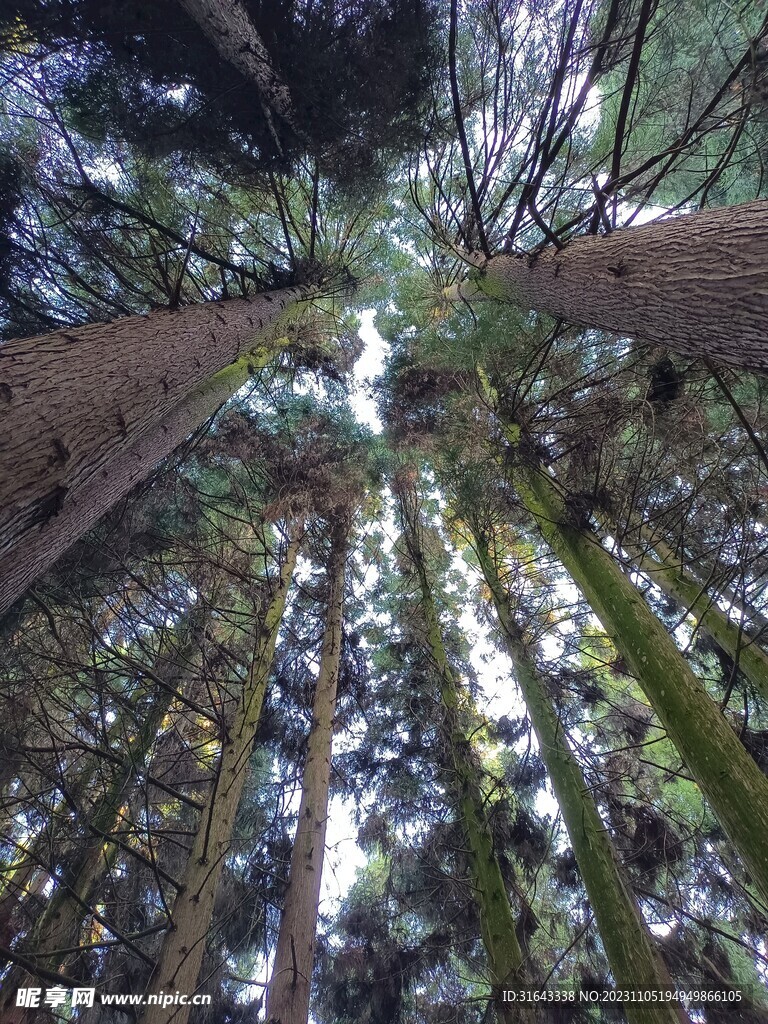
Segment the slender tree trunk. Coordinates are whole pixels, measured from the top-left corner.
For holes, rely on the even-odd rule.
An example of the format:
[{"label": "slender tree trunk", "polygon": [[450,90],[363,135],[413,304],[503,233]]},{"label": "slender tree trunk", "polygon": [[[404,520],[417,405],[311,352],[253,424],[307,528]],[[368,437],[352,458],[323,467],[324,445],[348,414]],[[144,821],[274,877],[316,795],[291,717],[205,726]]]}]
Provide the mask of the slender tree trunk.
[{"label": "slender tree trunk", "polygon": [[279,152],[282,156],[282,148],[273,120],[273,112],[292,128],[294,127],[292,103],[289,90],[274,68],[268,52],[251,19],[247,10],[239,0],[179,0],[180,5],[201,28],[222,58],[234,66],[255,86],[266,121]]},{"label": "slender tree trunk", "polygon": [[427,646],[440,681],[440,695],[444,710],[453,790],[468,848],[471,879],[480,918],[482,940],[486,951],[497,1016],[501,1024],[530,1024],[534,1019],[529,1007],[519,1005],[514,1008],[502,1002],[502,991],[526,985],[526,974],[523,954],[517,937],[514,916],[495,849],[490,823],[486,815],[481,775],[466,727],[467,697],[448,657],[424,555],[421,525],[415,491],[406,485],[398,489],[405,538],[421,592],[421,610],[425,620]]},{"label": "slender tree trunk", "polygon": [[302,792],[296,834],[291,856],[289,879],[280,926],[272,974],[267,992],[266,1017],[268,1024],[306,1024],[308,1018],[321,880],[324,858],[330,784],[333,731],[341,653],[346,546],[350,523],[346,520],[340,523],[334,533],[328,571],[330,582],[320,664],[315,693],[312,723],[302,781]]},{"label": "slender tree trunk", "polygon": [[[137,770],[142,770],[173,699],[173,693],[170,689],[158,689],[155,703],[132,742],[129,755],[115,773],[109,789],[86,823],[89,831],[79,849],[75,864],[71,865],[68,873],[71,880],[58,888],[49,900],[29,945],[34,949],[34,960],[49,971],[61,970],[66,961],[54,951],[76,945],[79,930],[88,913],[92,896],[108,866],[109,835],[119,823],[122,809],[135,787],[134,778]],[[162,655],[152,670],[180,693],[189,671],[194,647],[181,650],[178,661]]]},{"label": "slender tree trunk", "polygon": [[558,250],[552,247],[531,255],[498,255],[488,259],[476,252],[469,257],[475,267],[466,282],[445,292],[448,298],[478,299],[483,297],[503,300],[586,327],[598,328],[669,348],[696,358],[706,357],[731,366],[768,374],[768,201],[757,201],[738,206],[711,209],[650,224],[622,229],[604,236],[578,236]]},{"label": "slender tree trunk", "polygon": [[[678,603],[692,616],[697,619],[703,631],[713,639],[730,657],[764,699],[768,702],[768,656],[709,596],[704,586],[683,572],[678,560],[667,561],[655,556],[650,548],[639,546],[622,540],[622,547],[630,554],[635,565],[642,572],[666,594]],[[663,555],[665,548],[657,549],[656,554]]]},{"label": "slender tree trunk", "polygon": [[[28,901],[33,897],[39,896],[51,880],[53,851],[60,845],[55,825],[60,822],[71,822],[71,807],[82,801],[92,783],[99,763],[97,758],[90,756],[74,778],[68,773],[65,796],[48,813],[46,827],[30,837],[19,849],[18,855],[3,873],[0,885],[0,945],[8,948],[22,929],[16,926],[15,920],[28,910],[26,917],[29,922],[36,916],[29,909]],[[9,962],[3,955],[0,959],[0,970]],[[10,820],[3,827],[11,830],[12,824]],[[62,764],[59,769],[66,775],[66,770]]]},{"label": "slender tree trunk", "polygon": [[[632,671],[666,731],[734,845],[768,908],[768,779],[762,774],[644,599],[594,533],[577,525],[553,476],[522,453],[514,469],[515,490],[530,514],[534,517],[543,536],[575,582]],[[519,452],[521,437],[520,426],[500,421],[509,442]]]},{"label": "slender tree trunk", "polygon": [[729,571],[716,558],[713,563],[704,555],[696,555],[681,557],[658,532],[644,523],[638,526],[638,533],[645,548],[651,548],[657,557],[667,565],[676,568],[679,574],[689,577],[701,587],[715,589],[718,593],[741,617],[745,625],[745,630],[750,638],[761,638],[762,642],[768,642],[768,617],[741,596],[730,586],[720,586],[712,587],[712,581]]},{"label": "slender tree trunk", "polygon": [[[218,883],[225,860],[229,853],[234,824],[245,780],[255,732],[259,722],[279,630],[303,532],[303,525],[296,525],[293,531],[286,555],[258,633],[249,672],[240,697],[238,707],[223,744],[218,775],[202,816],[179,893],[173,907],[171,926],[162,944],[157,963],[148,987],[147,996],[177,991],[190,995],[195,992],[211,922]],[[140,1024],[187,1024],[191,1006],[164,1007],[156,1005],[145,1008]]]},{"label": "slender tree trunk", "polygon": [[[38,534],[49,524],[42,546],[63,550],[90,525],[137,480],[137,467],[148,460],[138,442],[145,442],[176,408],[221,371],[257,350],[263,356],[273,350],[283,314],[309,295],[306,288],[296,287],[248,298],[201,304],[57,332],[35,338],[12,340],[0,349],[0,559]],[[3,603],[51,563],[38,546],[33,567],[24,571],[16,561],[2,565],[3,575],[10,572],[14,578]],[[173,417],[162,442],[152,447],[153,459],[174,450]],[[211,404],[212,394],[204,391],[192,397],[190,407],[203,417]],[[219,395],[226,376],[212,389]],[[109,480],[115,469],[119,470],[119,481]],[[189,424],[189,410],[178,413]]]},{"label": "slender tree trunk", "polygon": [[[48,813],[48,827],[28,838],[15,861],[4,874],[0,888],[0,945],[8,947],[21,929],[15,927],[15,921],[32,897],[38,896],[47,886],[54,870],[52,863],[52,851],[60,847],[59,837],[53,827],[54,823],[65,820],[69,821],[72,804],[80,803],[92,783],[97,766],[96,760],[89,758],[86,767],[80,771],[76,778],[67,781],[67,795]],[[3,955],[0,959],[0,970],[8,961]],[[27,913],[27,921],[36,915]]]},{"label": "slender tree trunk", "polygon": [[[526,648],[522,631],[516,620],[509,596],[501,581],[486,539],[475,532],[474,546],[497,612],[502,635],[539,742],[540,751],[556,796],[617,987],[621,989],[675,989],[674,984],[649,932],[620,865],[608,831],[602,820],[535,663]],[[671,1001],[661,1004],[625,1004],[629,1024],[679,1024],[690,1020],[680,1005]]]},{"label": "slender tree trunk", "polygon": [[[21,953],[43,971],[67,973],[66,968],[74,955],[60,952],[77,946],[80,930],[85,919],[92,912],[93,898],[118,849],[109,843],[109,835],[119,823],[123,806],[135,787],[134,778],[137,771],[141,771],[176,692],[180,692],[189,673],[195,649],[194,644],[187,644],[176,653],[167,649],[158,654],[152,670],[170,685],[158,690],[156,701],[130,745],[130,753],[114,773],[109,788],[85,822],[86,831],[63,877],[59,879],[30,935],[20,949]],[[3,1020],[11,1024],[32,1020],[35,1014],[12,1006],[16,989],[31,979],[22,968],[14,967],[4,986],[7,995],[0,1003],[3,1008]],[[118,717],[110,729],[114,735],[125,735],[125,723]]]}]

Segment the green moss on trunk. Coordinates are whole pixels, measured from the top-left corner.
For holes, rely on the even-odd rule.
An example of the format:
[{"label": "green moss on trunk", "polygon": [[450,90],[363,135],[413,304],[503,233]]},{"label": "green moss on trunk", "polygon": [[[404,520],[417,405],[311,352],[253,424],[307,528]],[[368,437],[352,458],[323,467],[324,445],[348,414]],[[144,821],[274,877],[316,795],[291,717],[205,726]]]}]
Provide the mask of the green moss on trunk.
[{"label": "green moss on trunk", "polygon": [[[610,838],[531,656],[527,652],[522,634],[516,622],[509,597],[501,582],[486,541],[475,534],[475,548],[497,612],[503,637],[539,743],[541,755],[549,775],[571,842],[617,986],[622,989],[675,988],[641,915],[617,858]],[[655,1005],[627,1004],[626,1011],[629,1024],[678,1024],[690,1020],[685,1012],[673,1002]]]},{"label": "green moss on trunk", "polygon": [[[514,471],[516,491],[530,513],[535,517],[542,535],[568,571],[630,667],[672,741],[740,855],[768,908],[768,780],[760,771],[688,665],[665,628],[595,534],[574,524],[555,480],[543,467],[530,465],[521,459]],[[514,424],[504,427],[509,442],[517,447],[521,429]]]},{"label": "green moss on trunk", "polygon": [[472,753],[471,741],[463,725],[466,697],[447,654],[421,542],[421,526],[416,507],[410,507],[407,495],[401,495],[401,505],[409,550],[419,582],[421,605],[426,627],[426,641],[439,678],[440,694],[445,713],[445,721],[454,791],[469,852],[469,868],[480,919],[482,941],[486,950],[497,1015],[502,1024],[531,1024],[534,1015],[529,1007],[504,1004],[501,1000],[503,990],[525,985],[524,957],[516,933],[514,916],[494,846],[491,828],[484,810],[485,804],[481,775]]}]

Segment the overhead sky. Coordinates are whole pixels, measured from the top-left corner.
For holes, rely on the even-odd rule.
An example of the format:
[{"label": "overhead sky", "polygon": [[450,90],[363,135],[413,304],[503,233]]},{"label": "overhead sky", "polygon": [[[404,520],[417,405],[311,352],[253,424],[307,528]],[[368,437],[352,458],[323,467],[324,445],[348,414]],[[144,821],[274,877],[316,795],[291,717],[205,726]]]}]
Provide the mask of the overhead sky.
[{"label": "overhead sky", "polygon": [[354,367],[352,385],[350,389],[350,402],[358,420],[368,426],[376,433],[381,433],[382,424],[377,414],[374,400],[371,394],[368,382],[383,372],[385,360],[389,347],[377,330],[374,323],[375,309],[365,309],[358,313],[361,323],[359,334],[365,345],[363,352],[356,362]]}]

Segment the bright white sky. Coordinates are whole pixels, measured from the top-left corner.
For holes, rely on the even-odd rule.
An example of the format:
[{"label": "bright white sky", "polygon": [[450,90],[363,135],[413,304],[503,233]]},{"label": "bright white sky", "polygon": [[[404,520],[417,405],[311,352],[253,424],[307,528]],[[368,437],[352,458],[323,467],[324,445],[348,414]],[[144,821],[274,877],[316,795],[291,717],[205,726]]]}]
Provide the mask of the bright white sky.
[{"label": "bright white sky", "polygon": [[375,310],[367,309],[358,313],[361,323],[359,335],[366,347],[355,364],[350,397],[352,408],[358,420],[367,425],[376,433],[381,433],[382,424],[377,414],[375,402],[368,392],[367,383],[384,371],[384,363],[389,347],[374,326]]}]

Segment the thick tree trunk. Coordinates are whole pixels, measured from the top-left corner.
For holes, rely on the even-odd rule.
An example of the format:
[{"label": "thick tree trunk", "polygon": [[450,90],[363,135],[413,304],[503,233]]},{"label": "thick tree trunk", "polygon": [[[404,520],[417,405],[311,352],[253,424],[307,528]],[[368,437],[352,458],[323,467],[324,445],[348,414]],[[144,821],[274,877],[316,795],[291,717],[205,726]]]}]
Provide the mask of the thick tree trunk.
[{"label": "thick tree trunk", "polygon": [[462,724],[467,718],[467,697],[448,658],[424,555],[419,514],[414,492],[400,490],[400,505],[406,541],[421,592],[421,610],[425,620],[425,642],[440,682],[440,694],[445,716],[444,728],[447,734],[453,790],[467,844],[472,886],[479,913],[482,939],[486,951],[497,1016],[501,1024],[530,1024],[534,1015],[527,1006],[521,1004],[514,1007],[501,1001],[503,990],[525,986],[526,981],[524,959],[517,936],[514,916],[494,845],[492,830],[485,809],[488,805],[484,795],[481,777],[470,738]]},{"label": "thick tree trunk", "polygon": [[558,250],[553,247],[532,255],[470,256],[475,268],[464,283],[446,292],[447,298],[496,298],[589,328],[597,328],[669,348],[682,354],[768,374],[768,201],[759,201],[732,207],[710,209],[646,225],[622,229],[604,236],[578,236]]},{"label": "thick tree trunk", "polygon": [[[280,336],[281,316],[308,295],[307,289],[297,287],[262,294],[254,298],[204,304],[56,332],[35,338],[13,340],[0,347],[0,556],[5,560],[14,547],[24,545],[47,529],[37,550],[27,549],[37,563],[27,572],[14,561],[2,567],[15,578],[7,593],[15,593],[51,562],[39,549],[43,544],[60,551],[84,532],[83,517],[89,526],[120,496],[138,479],[136,469],[150,460],[136,445],[147,440],[176,408],[225,368],[257,350],[263,356],[274,350],[273,339]],[[160,458],[174,449],[171,428],[151,451]],[[192,407],[204,418],[212,396],[204,392],[192,398]],[[178,415],[187,425],[191,418],[182,410]],[[110,481],[113,470],[121,479]],[[98,498],[103,489],[110,497]]]},{"label": "thick tree trunk", "polygon": [[711,598],[702,584],[685,574],[670,550],[661,544],[653,550],[649,547],[635,545],[627,541],[622,541],[622,546],[631,555],[634,565],[665,593],[679,604],[699,622],[701,629],[725,651],[765,700],[768,701],[768,655]]},{"label": "thick tree trunk", "polygon": [[[303,532],[302,526],[294,529],[279,576],[275,581],[271,599],[260,626],[249,671],[234,718],[227,731],[221,754],[218,775],[202,817],[182,882],[183,886],[174,903],[171,928],[166,934],[146,995],[179,991],[188,995],[195,993],[211,922],[216,892],[224,862],[229,853],[232,834],[245,780],[255,732],[259,722],[279,630]],[[165,1007],[154,1005],[146,1008],[140,1020],[142,1024],[187,1024],[191,1006]]]},{"label": "thick tree trunk", "polygon": [[[553,476],[521,455],[514,469],[515,491],[536,521],[544,538],[568,571],[634,674],[667,733],[733,843],[768,908],[768,780],[758,768],[646,602],[595,534],[577,525]],[[511,445],[519,449],[521,433],[518,425],[500,422]]]},{"label": "thick tree trunk", "polygon": [[17,544],[0,556],[0,615],[61,557],[71,545],[138,484],[147,478],[155,467],[175,450],[200,424],[204,422],[246,382],[255,370],[267,364],[272,358],[271,352],[244,357],[219,372],[172,407],[150,432],[143,435],[127,448],[116,454],[109,464],[67,494],[59,512],[25,533]]},{"label": "thick tree trunk", "polygon": [[272,112],[276,113],[287,124],[293,128],[293,112],[289,89],[274,69],[269,54],[248,13],[240,0],[179,0],[180,4],[190,17],[198,24],[222,58],[234,66],[255,86],[264,115],[278,150],[282,154],[281,144],[273,122]]},{"label": "thick tree trunk", "polygon": [[[540,751],[555,793],[616,984],[619,989],[675,989],[674,985],[628,885],[606,828],[534,662],[527,650],[522,632],[516,621],[509,596],[500,579],[486,540],[475,533],[474,546],[498,615],[501,631],[539,743]],[[628,1024],[679,1024],[690,1020],[680,1005],[671,1001],[661,1004],[626,1004]]]},{"label": "thick tree trunk", "polygon": [[341,653],[346,549],[349,521],[341,523],[333,536],[329,567],[330,587],[327,603],[326,621],[314,701],[312,722],[302,780],[302,792],[296,834],[291,856],[289,882],[285,898],[271,978],[267,991],[266,1014],[267,1024],[306,1024],[308,1019],[321,879],[324,859],[330,784],[333,731]]}]

